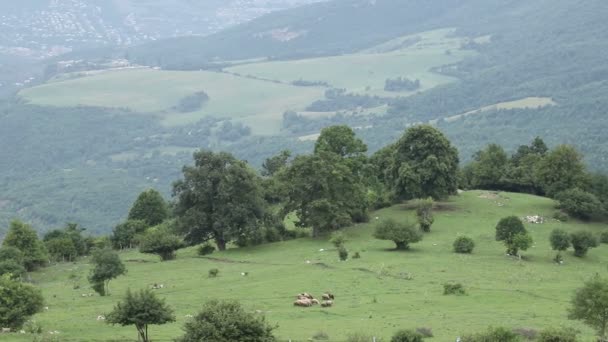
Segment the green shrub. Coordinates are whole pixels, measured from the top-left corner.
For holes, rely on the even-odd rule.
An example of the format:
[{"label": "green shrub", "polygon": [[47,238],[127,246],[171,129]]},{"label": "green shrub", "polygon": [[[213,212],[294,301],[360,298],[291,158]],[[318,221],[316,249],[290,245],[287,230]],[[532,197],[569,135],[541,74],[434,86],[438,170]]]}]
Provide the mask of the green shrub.
[{"label": "green shrub", "polygon": [[358,251],[354,253],[352,257],[354,259],[360,259],[361,257],[360,253]]},{"label": "green shrub", "polygon": [[444,295],[466,295],[466,291],[463,285],[459,283],[447,283],[443,285],[444,287]]},{"label": "green shrub", "polygon": [[331,234],[330,242],[337,248],[339,248],[344,245],[347,240],[345,236],[342,231],[336,231]]},{"label": "green shrub", "polygon": [[348,258],[348,251],[344,246],[340,246],[340,248],[338,250],[339,257],[341,261],[346,261]]},{"label": "green shrub", "polygon": [[574,329],[568,328],[551,328],[544,330],[540,333],[538,338],[538,342],[577,342],[577,333]]},{"label": "green shrub", "polygon": [[597,215],[602,213],[603,209],[601,201],[594,195],[577,188],[561,192],[555,197],[559,202],[559,208],[561,209],[570,215],[584,220],[588,220]]},{"label": "green shrub", "polygon": [[553,214],[553,218],[558,221],[562,222],[566,222],[570,219],[569,218],[568,214],[561,211],[558,211]]},{"label": "green shrub", "polygon": [[604,244],[608,244],[608,231],[607,231],[600,233],[600,242]]},{"label": "green shrub", "polygon": [[209,278],[213,278],[217,277],[219,273],[219,269],[215,268],[211,269],[210,269],[208,273]]},{"label": "green shrub", "polygon": [[460,236],[462,237],[459,237],[454,241],[453,246],[454,252],[464,254],[468,254],[472,253],[473,249],[474,249],[475,245],[474,241],[470,238],[465,236]]},{"label": "green shrub", "polygon": [[385,240],[390,240],[394,242],[397,250],[405,250],[409,249],[409,244],[421,241],[423,237],[419,229],[417,229],[415,224],[407,221],[400,223],[391,219],[387,219],[378,224],[375,229],[374,236],[376,239]]},{"label": "green shrub", "polygon": [[463,342],[519,342],[522,340],[521,337],[514,332],[508,329],[500,327],[496,328],[489,327],[485,332],[469,335],[463,336],[462,339]]},{"label": "green shrub", "polygon": [[574,251],[575,256],[580,257],[584,257],[587,253],[590,248],[598,247],[598,242],[596,237],[592,233],[585,231],[580,231],[571,234],[570,237],[571,241]]},{"label": "green shrub", "polygon": [[424,338],[422,335],[417,332],[410,330],[400,330],[395,333],[391,339],[391,342],[422,342]]},{"label": "green shrub", "polygon": [[201,256],[209,255],[211,254],[215,251],[215,247],[208,243],[206,243],[202,245],[197,249],[197,254]]}]

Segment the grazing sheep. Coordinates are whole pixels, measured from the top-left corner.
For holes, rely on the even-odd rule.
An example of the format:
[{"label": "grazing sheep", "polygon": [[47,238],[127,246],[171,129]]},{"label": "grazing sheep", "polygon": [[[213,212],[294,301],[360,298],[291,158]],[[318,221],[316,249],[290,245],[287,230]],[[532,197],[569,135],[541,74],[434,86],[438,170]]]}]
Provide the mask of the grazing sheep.
[{"label": "grazing sheep", "polygon": [[323,307],[332,307],[333,305],[333,301],[331,300],[326,300],[321,303],[322,308]]},{"label": "grazing sheep", "polygon": [[311,301],[313,305],[318,305],[321,303],[316,299],[312,299]]},{"label": "grazing sheep", "polygon": [[194,316],[190,314],[185,315],[186,318],[193,318]]},{"label": "grazing sheep", "polygon": [[335,298],[333,294],[329,293],[326,293],[322,295],[322,299],[325,300],[334,300]]},{"label": "grazing sheep", "polygon": [[304,307],[308,307],[312,306],[312,301],[310,300],[296,300],[293,305],[296,306]]},{"label": "grazing sheep", "polygon": [[308,293],[301,293],[296,296],[297,299],[307,299],[311,300],[315,298],[310,294]]},{"label": "grazing sheep", "polygon": [[101,321],[106,319],[105,316],[101,315],[100,314],[97,318],[98,321]]},{"label": "grazing sheep", "polygon": [[2,328],[2,333],[9,333],[11,332],[11,328]]}]

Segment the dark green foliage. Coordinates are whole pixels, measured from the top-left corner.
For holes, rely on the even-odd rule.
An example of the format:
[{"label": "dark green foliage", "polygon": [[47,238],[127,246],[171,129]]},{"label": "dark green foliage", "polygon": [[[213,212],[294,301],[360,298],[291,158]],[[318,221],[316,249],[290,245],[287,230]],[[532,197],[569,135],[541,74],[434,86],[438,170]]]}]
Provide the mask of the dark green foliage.
[{"label": "dark green foliage", "polygon": [[353,222],[361,221],[367,219],[367,209],[366,192],[361,175],[353,171],[351,160],[343,158],[334,152],[321,151],[312,155],[299,156],[295,158],[288,169],[281,173],[281,180],[285,187],[285,201],[283,207],[283,214],[294,212],[298,218],[297,227],[313,227],[313,236],[317,236],[324,231],[331,231],[349,225]]},{"label": "dark green foliage", "polygon": [[447,283],[443,285],[444,289],[443,295],[466,295],[466,291],[463,285],[459,283]]},{"label": "dark green foliage", "polygon": [[266,159],[262,165],[262,169],[261,174],[262,176],[271,177],[273,176],[282,169],[284,169],[287,165],[288,160],[291,156],[291,152],[288,150],[283,150],[278,154],[272,157]]},{"label": "dark green foliage", "polygon": [[508,158],[506,153],[502,147],[496,144],[490,144],[487,148],[476,153],[472,166],[473,168],[471,184],[473,188],[481,189],[498,190],[503,188],[507,169]]},{"label": "dark green foliage", "polygon": [[338,251],[339,259],[342,261],[346,261],[348,258],[349,253],[347,249],[342,245],[340,245],[338,249]]},{"label": "dark green foliage", "polygon": [[25,268],[22,263],[12,260],[0,260],[0,277],[6,275],[10,275],[10,279],[20,279],[26,272]]},{"label": "dark green foliage", "polygon": [[453,248],[454,252],[464,254],[471,254],[475,246],[474,240],[470,238],[465,236],[460,236],[455,240],[453,244]]},{"label": "dark green foliage", "polygon": [[352,259],[359,259],[361,258],[360,251],[359,253],[358,251],[354,253],[352,257]]},{"label": "dark green foliage", "polygon": [[14,330],[19,330],[28,319],[35,314],[41,311],[43,307],[43,298],[40,290],[31,285],[20,282],[21,281],[11,279],[7,274],[0,277],[0,327],[10,328]]},{"label": "dark green foliage", "polygon": [[118,249],[122,249],[131,248],[137,245],[137,239],[138,235],[143,234],[149,226],[147,222],[143,220],[129,220],[117,225],[113,230],[112,234],[110,238],[113,248]]},{"label": "dark green foliage", "polygon": [[46,241],[45,244],[46,248],[51,258],[56,261],[73,261],[78,254],[75,246],[72,240],[68,238],[56,238]]},{"label": "dark green foliage", "polygon": [[520,342],[521,338],[514,332],[508,329],[501,327],[493,328],[495,327],[489,327],[485,332],[468,335],[462,337],[462,341],[471,342]]},{"label": "dark green foliage", "polygon": [[608,231],[605,231],[600,234],[600,243],[607,244],[608,244]]},{"label": "dark green foliage", "polygon": [[390,172],[390,181],[395,194],[401,199],[424,198],[431,197],[435,199],[442,199],[456,192],[458,180],[458,152],[441,132],[432,126],[422,125],[408,129],[395,146],[394,160]]},{"label": "dark green foliage", "polygon": [[433,208],[434,202],[432,198],[427,198],[429,199],[424,199],[416,200],[414,204],[416,208],[416,212],[418,223],[422,231],[426,232],[430,232],[432,224],[434,223]]},{"label": "dark green foliage", "polygon": [[540,332],[538,338],[538,342],[578,342],[576,330],[569,328],[549,328]]},{"label": "dark green foliage", "polygon": [[571,244],[570,239],[570,235],[566,231],[559,229],[554,229],[550,235],[550,243],[553,250],[557,251],[557,254],[555,258],[556,263],[561,261],[561,251],[565,251],[569,248]]},{"label": "dark green foliage", "polygon": [[420,334],[424,337],[426,338],[430,338],[434,336],[431,328],[425,327],[420,327],[416,329],[416,332]]},{"label": "dark green foliage", "polygon": [[201,109],[205,103],[209,101],[209,95],[203,91],[201,91],[190,95],[183,97],[175,108],[179,113],[185,113],[197,111]]},{"label": "dark green foliage", "polygon": [[128,220],[140,220],[145,222],[149,226],[154,226],[158,225],[168,218],[169,214],[167,205],[161,194],[152,188],[141,193],[136,200],[129,211]]},{"label": "dark green foliage", "polygon": [[86,229],[81,227],[75,223],[69,223],[62,229],[58,229],[48,232],[43,239],[51,256],[56,260],[62,260],[73,261],[78,256],[83,256],[88,254],[90,247],[87,243],[86,238],[82,234]]},{"label": "dark green foliage", "polygon": [[219,273],[219,269],[215,268],[208,270],[208,274],[209,278],[213,278],[217,277]]},{"label": "dark green foliage", "polygon": [[28,271],[34,270],[44,265],[48,262],[48,255],[44,245],[39,239],[32,227],[19,221],[12,221],[10,225],[9,230],[3,242],[3,247],[14,247],[20,250],[23,254],[23,264]]},{"label": "dark green foliage", "polygon": [[425,339],[424,338],[421,334],[415,331],[411,330],[398,330],[392,337],[390,341],[393,342],[421,342]]},{"label": "dark green foliage", "polygon": [[160,325],[176,321],[175,317],[171,308],[166,304],[164,300],[158,298],[149,288],[135,293],[128,290],[123,300],[116,305],[111,313],[106,316],[106,322],[110,324],[118,324],[122,326],[135,325],[138,332],[138,339],[141,338],[142,342],[149,342],[148,325]]},{"label": "dark green foliage", "polygon": [[574,147],[567,145],[560,145],[550,152],[546,156],[539,165],[537,175],[539,182],[543,187],[546,193],[550,196],[555,196],[564,191],[582,186],[585,180],[585,167],[582,161],[582,157]]},{"label": "dark green foliage", "polygon": [[181,238],[173,233],[172,233],[170,224],[163,224],[151,228],[143,234],[140,241],[139,250],[142,253],[157,254],[161,259],[161,261],[173,260],[176,256],[175,252],[179,249],[185,247],[185,245]]},{"label": "dark green foliage", "polygon": [[196,244],[214,239],[219,250],[226,250],[226,244],[242,236],[246,236],[259,227],[259,221],[263,216],[265,209],[258,177],[245,162],[236,159],[228,153],[217,153],[202,150],[194,154],[195,166],[184,166],[183,171],[184,178],[174,183],[174,195],[177,201],[175,210],[177,215],[177,229],[185,235],[186,242],[190,244]]},{"label": "dark green foliage", "polygon": [[212,254],[215,251],[215,247],[210,244],[206,243],[202,245],[197,249],[197,254],[201,256],[204,256]]},{"label": "dark green foliage", "polygon": [[1,247],[0,248],[0,261],[6,261],[8,260],[13,261],[19,264],[23,264],[24,262],[24,255],[22,251],[15,247],[11,246],[3,246]]},{"label": "dark green foliage", "polygon": [[571,306],[569,310],[569,318],[575,320],[579,320],[596,330],[600,338],[605,339],[608,327],[608,282],[598,276],[596,276],[585,282],[583,286],[577,290],[571,301]]},{"label": "dark green foliage", "polygon": [[584,191],[578,188],[574,188],[561,192],[555,196],[556,200],[559,201],[559,208],[566,212],[571,216],[585,220],[588,220],[603,213],[603,205],[595,195]]},{"label": "dark green foliage", "polygon": [[93,251],[91,259],[92,267],[88,279],[94,290],[102,296],[109,294],[109,282],[115,278],[126,273],[126,269],[118,254],[109,248],[104,249],[100,249]]},{"label": "dark green foliage", "polygon": [[587,253],[590,248],[598,247],[598,241],[596,237],[590,232],[586,231],[578,231],[580,232],[571,233],[570,236],[571,243],[574,250],[574,255],[578,257],[584,257]]},{"label": "dark green foliage", "polygon": [[410,222],[398,222],[392,219],[387,219],[378,224],[375,229],[374,237],[381,240],[389,240],[394,242],[397,250],[405,250],[409,249],[409,244],[421,241],[423,237],[421,232],[417,229],[416,225]]},{"label": "dark green foliage", "polygon": [[518,255],[521,259],[521,255],[518,251],[522,250],[524,251],[530,248],[533,244],[533,240],[531,236],[526,232],[527,233],[522,233],[516,234],[513,238],[511,243],[509,247],[514,251],[517,252],[513,255]]},{"label": "dark green foliage", "polygon": [[358,157],[363,155],[367,151],[367,147],[361,139],[357,138],[355,132],[350,127],[343,125],[339,126],[332,126],[324,128],[321,132],[315,144],[314,153],[327,152],[335,153],[341,157]]},{"label": "dark green foliage", "polygon": [[176,340],[178,342],[196,342],[203,341],[226,342],[242,341],[255,342],[272,342],[276,340],[272,332],[275,328],[267,324],[264,318],[245,311],[238,302],[230,301],[222,301],[212,300],[204,304],[200,312],[191,320],[185,324],[184,328],[185,334]]},{"label": "dark green foliage", "polygon": [[521,219],[515,216],[510,216],[500,220],[496,227],[496,241],[503,241],[507,248],[507,254],[512,255],[518,255],[518,249],[515,245],[515,237],[520,234],[527,234],[526,230]]},{"label": "dark green foliage", "polygon": [[406,77],[398,77],[394,79],[386,79],[385,82],[384,90],[394,92],[409,91],[413,91],[418,90],[421,86],[420,79],[411,80]]}]

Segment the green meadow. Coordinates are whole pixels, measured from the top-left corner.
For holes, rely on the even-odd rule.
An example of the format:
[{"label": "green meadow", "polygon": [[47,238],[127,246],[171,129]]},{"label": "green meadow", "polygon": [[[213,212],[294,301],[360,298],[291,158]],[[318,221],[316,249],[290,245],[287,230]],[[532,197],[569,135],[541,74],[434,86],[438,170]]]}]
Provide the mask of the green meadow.
[{"label": "green meadow", "polygon": [[[349,333],[363,332],[387,340],[399,328],[430,327],[435,335],[426,341],[454,341],[460,334],[482,330],[489,326],[541,329],[552,326],[570,326],[580,330],[583,341],[591,341],[594,332],[579,322],[567,320],[567,310],[572,293],[587,279],[597,273],[605,276],[608,248],[604,245],[591,250],[586,258],[575,258],[570,251],[564,254],[564,265],[555,265],[548,239],[551,229],[560,228],[569,231],[588,230],[598,234],[607,226],[574,221],[560,222],[550,219],[555,210],[553,200],[522,194],[469,191],[438,204],[435,223],[422,242],[413,245],[410,251],[395,252],[391,242],[377,240],[372,237],[375,222],[388,218],[403,220],[414,218],[414,212],[403,204],[372,213],[371,222],[346,229],[348,239],[346,246],[350,253],[359,252],[362,258],[340,262],[335,249],[326,238],[316,239],[306,238],[248,248],[232,249],[206,257],[197,256],[194,248],[181,250],[175,261],[161,262],[154,256],[140,254],[136,251],[123,252],[121,256],[128,269],[128,274],[110,282],[111,296],[81,297],[92,292],[86,280],[89,268],[86,258],[74,263],[54,265],[32,275],[34,282],[43,292],[48,310],[33,317],[43,328],[47,337],[54,337],[61,341],[136,340],[134,327],[109,326],[96,317],[108,313],[128,288],[141,289],[159,282],[165,287],[154,291],[175,309],[177,323],[151,327],[150,337],[156,341],[168,341],[182,334],[181,327],[206,301],[213,298],[238,300],[251,312],[262,312],[269,321],[278,325],[276,334],[281,341],[306,341],[318,332],[325,332],[331,341],[344,341]],[[525,252],[523,261],[505,255],[505,247],[494,239],[494,228],[499,219],[511,215],[541,215],[549,219],[544,224],[525,224],[534,239],[534,246]],[[336,295],[334,308],[299,308],[292,305],[295,295],[306,291],[318,296],[329,290]],[[461,234],[475,239],[476,247],[471,256],[452,253],[452,243]],[[461,282],[469,293],[464,296],[443,296],[443,283]],[[3,341],[31,341],[33,337],[27,334],[3,335]],[[208,278],[208,271],[213,268],[219,268],[218,278]],[[49,335],[49,331],[58,331],[59,335]]]}]

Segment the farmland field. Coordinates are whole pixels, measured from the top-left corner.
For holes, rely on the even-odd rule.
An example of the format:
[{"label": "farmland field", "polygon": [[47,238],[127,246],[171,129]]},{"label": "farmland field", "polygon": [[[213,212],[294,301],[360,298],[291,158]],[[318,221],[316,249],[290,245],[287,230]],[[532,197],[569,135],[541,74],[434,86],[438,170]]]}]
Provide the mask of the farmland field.
[{"label": "farmland field", "polygon": [[[606,244],[591,250],[586,258],[575,258],[570,251],[564,255],[565,263],[561,266],[554,263],[548,239],[551,230],[558,227],[568,231],[588,230],[598,234],[606,226],[572,221],[563,223],[550,219],[542,224],[525,224],[536,242],[524,255],[524,261],[504,255],[504,245],[494,240],[494,227],[500,218],[511,215],[540,215],[549,218],[555,210],[553,200],[521,194],[469,191],[440,204],[431,233],[409,251],[395,252],[392,243],[372,239],[374,222],[390,217],[403,220],[415,214],[402,205],[372,213],[372,223],[358,225],[348,229],[346,246],[351,253],[360,252],[361,258],[340,262],[334,248],[326,239],[301,239],[216,253],[207,258],[196,256],[194,247],[180,251],[176,260],[162,263],[155,257],[131,251],[120,254],[129,272],[110,283],[111,297],[84,297],[80,294],[92,292],[86,280],[89,267],[87,259],[74,263],[56,265],[33,274],[33,279],[43,292],[49,310],[33,317],[46,331],[59,331],[62,341],[101,340],[134,340],[136,335],[134,327],[112,327],[95,318],[109,312],[128,288],[138,289],[162,282],[166,287],[157,291],[176,311],[177,323],[150,327],[150,337],[156,341],[168,341],[182,334],[181,327],[187,319],[186,315],[195,314],[203,302],[211,298],[239,300],[249,311],[263,311],[269,322],[279,324],[276,334],[281,341],[306,341],[319,331],[325,332],[331,341],[343,341],[349,333],[362,332],[380,337],[385,341],[398,329],[425,327],[433,329],[434,337],[426,341],[453,341],[461,334],[485,329],[488,325],[540,329],[552,326],[570,326],[580,330],[583,342],[592,340],[593,332],[582,323],[567,320],[567,309],[574,290],[596,273],[605,275],[608,250]],[[331,290],[337,297],[333,309],[292,307],[294,295],[305,291],[318,295]],[[475,239],[476,249],[470,256],[452,253],[452,241],[461,234]],[[461,282],[469,293],[464,296],[443,296],[443,283]],[[13,334],[3,341],[32,341],[29,335]],[[218,278],[208,278],[210,268],[219,268]]]},{"label": "farmland field", "polygon": [[287,83],[299,80],[326,82],[333,87],[346,89],[350,92],[372,95],[389,96],[407,95],[413,92],[390,92],[384,91],[385,80],[389,78],[404,77],[411,79],[419,79],[421,83],[420,92],[456,80],[453,78],[432,72],[432,68],[455,63],[461,61],[464,57],[473,55],[473,51],[461,50],[463,39],[448,36],[453,31],[449,29],[442,29],[399,38],[355,54],[290,61],[282,61],[245,64],[225,69],[229,72],[275,80],[279,80]]},{"label": "farmland field", "polygon": [[[85,77],[51,83],[23,90],[20,96],[34,104],[56,106],[76,106],[81,105],[107,107],[122,107],[136,111],[160,116],[165,125],[177,125],[195,122],[207,115],[222,118],[234,119],[250,126],[255,133],[262,134],[277,133],[280,128],[282,114],[288,110],[300,110],[315,100],[323,97],[323,88],[306,88],[238,77],[223,73],[200,71],[181,72],[177,71],[164,71],[146,69],[112,71]],[[206,92],[211,99],[201,110],[189,113],[178,113],[171,109],[184,97],[200,91]]]}]

